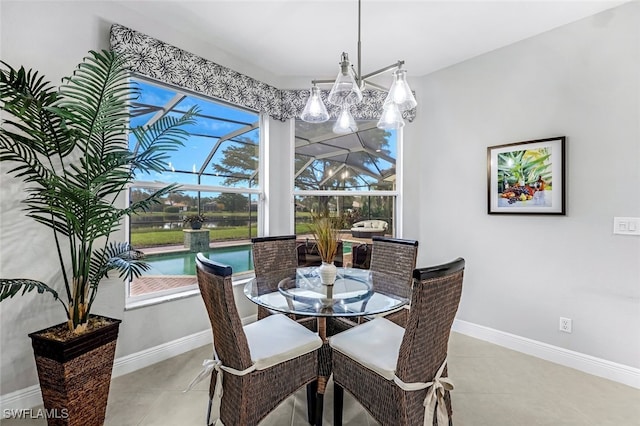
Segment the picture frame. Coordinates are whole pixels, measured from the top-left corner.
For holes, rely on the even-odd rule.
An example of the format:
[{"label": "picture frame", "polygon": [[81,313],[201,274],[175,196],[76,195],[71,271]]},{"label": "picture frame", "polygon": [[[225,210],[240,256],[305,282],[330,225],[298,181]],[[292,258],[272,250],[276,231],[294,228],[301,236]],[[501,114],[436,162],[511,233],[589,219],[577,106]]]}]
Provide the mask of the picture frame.
[{"label": "picture frame", "polygon": [[488,198],[488,214],[566,215],[565,172],[565,154],[566,136],[556,137],[491,146],[487,148],[487,176]]}]

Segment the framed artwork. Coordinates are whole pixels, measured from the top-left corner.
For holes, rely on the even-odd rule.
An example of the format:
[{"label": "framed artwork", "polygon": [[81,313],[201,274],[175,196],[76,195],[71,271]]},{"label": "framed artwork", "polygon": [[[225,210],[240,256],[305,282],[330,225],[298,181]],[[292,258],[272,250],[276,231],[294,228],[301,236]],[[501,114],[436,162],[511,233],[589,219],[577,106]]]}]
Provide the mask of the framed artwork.
[{"label": "framed artwork", "polygon": [[542,214],[565,215],[565,145],[566,137],[557,137],[487,147],[488,214]]}]

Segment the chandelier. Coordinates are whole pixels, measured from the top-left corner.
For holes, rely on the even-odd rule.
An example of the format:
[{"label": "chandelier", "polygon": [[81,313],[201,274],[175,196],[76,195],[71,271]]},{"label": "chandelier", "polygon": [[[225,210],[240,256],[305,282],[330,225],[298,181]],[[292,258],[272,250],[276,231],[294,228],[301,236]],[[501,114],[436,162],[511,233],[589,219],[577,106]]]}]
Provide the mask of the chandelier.
[{"label": "chandelier", "polygon": [[330,117],[322,98],[318,84],[333,84],[326,101],[341,108],[333,129],[334,133],[343,134],[357,131],[357,125],[350,111],[351,107],[363,100],[362,92],[366,86],[387,92],[387,89],[368,80],[393,69],[393,82],[384,101],[382,114],[377,124],[378,128],[385,130],[401,129],[405,124],[401,112],[414,108],[418,104],[406,80],[406,70],[402,68],[404,61],[400,61],[365,75],[361,74],[361,0],[358,0],[358,28],[357,57],[357,72],[350,63],[347,53],[343,52],[341,56],[340,67],[337,77],[333,80],[312,80],[310,95],[300,117],[303,121],[311,123],[320,123],[328,121]]}]

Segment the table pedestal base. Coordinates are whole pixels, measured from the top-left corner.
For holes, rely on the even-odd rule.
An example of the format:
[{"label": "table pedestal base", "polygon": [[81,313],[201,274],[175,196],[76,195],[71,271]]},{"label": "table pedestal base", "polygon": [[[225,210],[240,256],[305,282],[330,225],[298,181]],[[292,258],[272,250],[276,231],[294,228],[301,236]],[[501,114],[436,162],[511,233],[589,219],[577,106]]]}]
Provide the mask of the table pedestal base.
[{"label": "table pedestal base", "polygon": [[332,364],[332,350],[328,342],[326,327],[326,317],[317,317],[317,323],[318,333],[323,342],[323,346],[319,350],[317,389],[316,392],[315,425],[318,426],[322,425],[324,394],[328,380],[331,374]]}]

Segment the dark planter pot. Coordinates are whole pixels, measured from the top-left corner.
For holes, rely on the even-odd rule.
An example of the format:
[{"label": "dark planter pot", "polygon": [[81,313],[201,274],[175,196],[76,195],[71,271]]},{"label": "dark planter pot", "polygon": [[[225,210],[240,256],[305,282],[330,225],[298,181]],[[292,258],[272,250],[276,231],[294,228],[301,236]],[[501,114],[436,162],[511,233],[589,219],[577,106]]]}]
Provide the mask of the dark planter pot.
[{"label": "dark planter pot", "polygon": [[202,228],[202,222],[198,221],[194,221],[192,222],[191,223],[191,229],[197,230]]},{"label": "dark planter pot", "polygon": [[62,342],[42,335],[44,333],[61,326],[66,327],[66,323],[29,334],[32,342],[44,405],[48,415],[48,426],[100,426],[104,423],[119,326],[121,320],[104,317],[98,317],[110,322],[106,325]]}]

